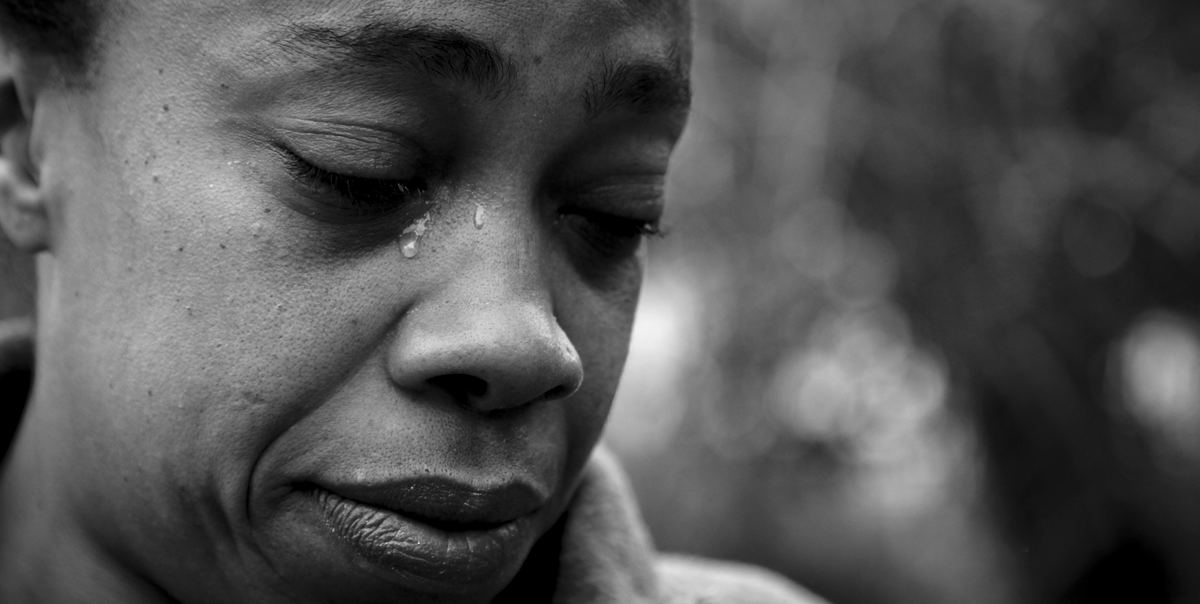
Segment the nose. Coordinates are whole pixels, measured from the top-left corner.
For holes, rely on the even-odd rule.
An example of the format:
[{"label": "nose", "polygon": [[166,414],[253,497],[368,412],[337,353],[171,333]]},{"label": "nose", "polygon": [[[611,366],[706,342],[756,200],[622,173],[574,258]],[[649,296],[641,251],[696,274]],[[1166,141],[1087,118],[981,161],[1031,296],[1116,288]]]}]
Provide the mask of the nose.
[{"label": "nose", "polygon": [[388,368],[391,379],[400,389],[418,397],[448,399],[484,414],[512,409],[540,401],[562,399],[574,393],[584,380],[581,357],[556,318],[547,292],[499,272],[487,271],[488,277],[473,279],[470,270],[451,279],[439,293],[416,304],[401,321],[389,349]]}]

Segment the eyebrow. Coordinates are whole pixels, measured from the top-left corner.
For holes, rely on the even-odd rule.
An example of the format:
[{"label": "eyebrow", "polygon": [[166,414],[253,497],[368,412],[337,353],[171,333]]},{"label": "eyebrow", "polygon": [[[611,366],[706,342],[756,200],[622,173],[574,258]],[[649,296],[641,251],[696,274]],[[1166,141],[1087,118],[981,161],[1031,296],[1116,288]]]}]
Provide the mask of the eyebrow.
[{"label": "eyebrow", "polygon": [[[518,70],[514,62],[493,45],[455,30],[389,23],[370,23],[348,28],[337,28],[304,24],[292,24],[273,40],[275,46],[292,55],[322,61],[334,60],[371,67],[403,64],[427,74],[432,78],[467,83],[486,98],[498,98],[514,91],[517,87]],[[683,115],[690,105],[690,85],[677,48],[672,46],[662,59],[642,59],[630,62],[620,62],[604,57],[602,69],[588,79],[582,94],[587,119],[591,120],[606,112],[626,107],[640,114],[664,113]]]},{"label": "eyebrow", "polygon": [[321,61],[331,60],[372,67],[404,64],[438,79],[464,82],[474,86],[484,97],[495,98],[511,92],[515,87],[517,71],[513,63],[490,44],[455,31],[418,26],[371,23],[351,28],[336,29],[330,27],[296,24],[287,27],[283,34],[275,39],[276,46],[291,54]]},{"label": "eyebrow", "polygon": [[615,63],[607,59],[603,61],[604,67],[600,73],[590,79],[585,89],[583,99],[589,119],[593,119],[606,112],[621,107],[627,107],[638,113],[647,114],[661,113],[672,114],[684,114],[690,106],[691,94],[690,83],[684,72],[676,50],[672,49],[666,61],[645,61]]}]

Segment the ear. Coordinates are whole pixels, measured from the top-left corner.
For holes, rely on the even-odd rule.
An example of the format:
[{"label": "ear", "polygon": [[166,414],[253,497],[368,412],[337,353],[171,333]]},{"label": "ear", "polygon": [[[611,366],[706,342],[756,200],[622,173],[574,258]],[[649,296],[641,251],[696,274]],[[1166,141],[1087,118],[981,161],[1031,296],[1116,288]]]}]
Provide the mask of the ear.
[{"label": "ear", "polygon": [[31,158],[29,136],[32,119],[33,99],[23,81],[20,60],[12,50],[0,50],[0,227],[17,248],[30,253],[48,250],[50,239],[49,218],[43,192],[38,183],[38,170]]}]

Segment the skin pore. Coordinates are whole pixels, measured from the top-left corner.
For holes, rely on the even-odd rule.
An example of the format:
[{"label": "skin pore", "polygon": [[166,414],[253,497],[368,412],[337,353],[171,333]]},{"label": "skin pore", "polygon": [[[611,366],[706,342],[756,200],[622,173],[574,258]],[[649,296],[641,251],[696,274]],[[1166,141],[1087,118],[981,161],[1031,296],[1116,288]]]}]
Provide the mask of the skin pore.
[{"label": "skin pore", "polygon": [[15,84],[6,106],[0,220],[13,242],[39,255],[36,384],[0,484],[0,601],[488,602],[512,581],[532,547],[562,514],[602,428],[624,361],[642,270],[641,242],[661,217],[663,176],[687,111],[688,23],[683,4],[585,0],[347,1],[179,1],[120,3],[103,23],[87,86],[62,86],[33,60],[9,49],[5,77]]}]

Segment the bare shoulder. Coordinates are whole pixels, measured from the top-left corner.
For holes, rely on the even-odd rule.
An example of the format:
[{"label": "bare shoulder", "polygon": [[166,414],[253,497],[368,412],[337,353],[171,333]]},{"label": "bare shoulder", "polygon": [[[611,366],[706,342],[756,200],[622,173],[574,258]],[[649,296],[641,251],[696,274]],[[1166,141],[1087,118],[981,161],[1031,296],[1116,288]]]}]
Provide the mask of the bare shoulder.
[{"label": "bare shoulder", "polygon": [[660,555],[656,564],[665,604],[827,604],[825,600],[807,591],[780,575],[763,568],[749,565],[681,555]]}]

